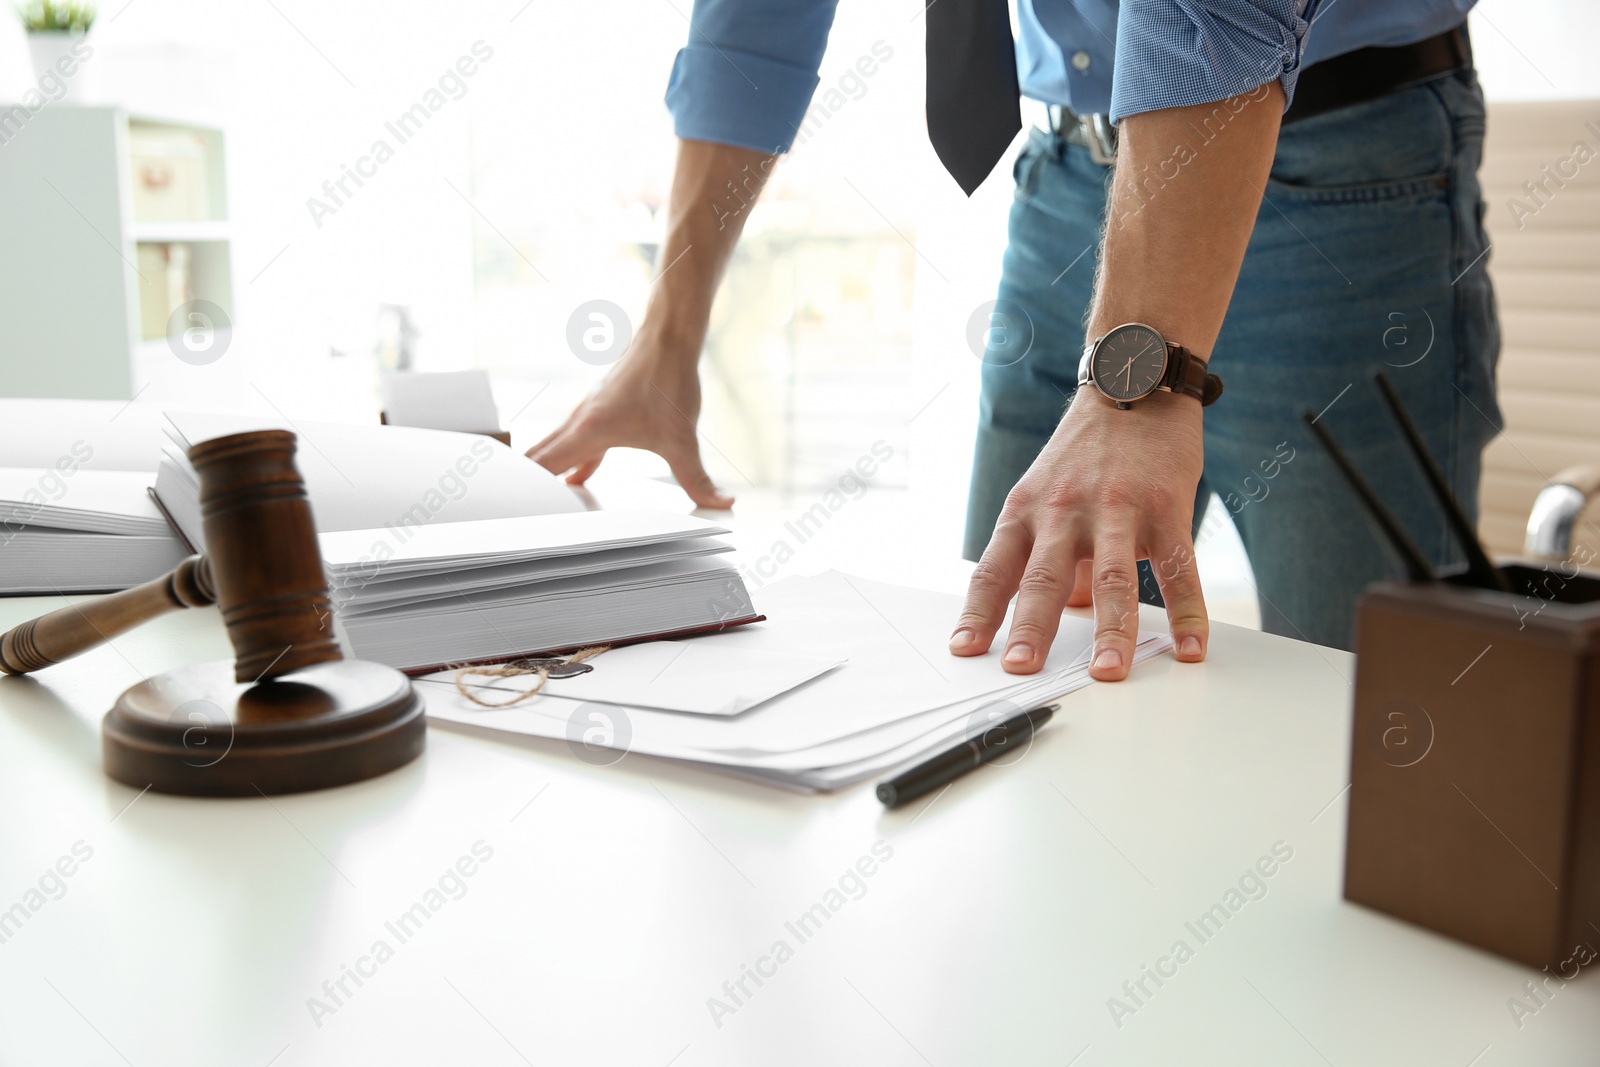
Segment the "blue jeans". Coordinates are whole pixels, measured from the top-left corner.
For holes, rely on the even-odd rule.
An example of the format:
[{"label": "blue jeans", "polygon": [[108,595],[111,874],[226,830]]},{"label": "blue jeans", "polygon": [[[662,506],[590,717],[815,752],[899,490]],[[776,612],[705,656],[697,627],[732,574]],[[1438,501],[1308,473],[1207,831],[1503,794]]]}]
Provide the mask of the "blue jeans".
[{"label": "blue jeans", "polygon": [[[1425,553],[1442,566],[1461,555],[1369,376],[1376,367],[1390,377],[1468,513],[1475,519],[1482,448],[1502,427],[1493,384],[1499,344],[1478,178],[1485,119],[1483,99],[1473,75],[1460,73],[1291,124],[1281,132],[1272,172],[1210,367],[1225,380],[1225,395],[1204,414],[1205,461],[1194,513],[1198,523],[1213,493],[1220,496],[1252,561],[1264,630],[1349,649],[1355,603],[1367,584],[1402,573],[1340,475],[1299,419],[1307,408],[1339,439]],[[983,370],[980,416],[965,543],[968,559],[982,555],[1006,496],[1050,437],[1075,389],[1110,174],[1082,148],[1035,129],[1015,165],[1016,190],[1000,289]],[[1140,562],[1142,600],[1161,603],[1148,562]],[[1182,170],[1162,188],[1146,185],[1147,197],[1184,195]]]}]

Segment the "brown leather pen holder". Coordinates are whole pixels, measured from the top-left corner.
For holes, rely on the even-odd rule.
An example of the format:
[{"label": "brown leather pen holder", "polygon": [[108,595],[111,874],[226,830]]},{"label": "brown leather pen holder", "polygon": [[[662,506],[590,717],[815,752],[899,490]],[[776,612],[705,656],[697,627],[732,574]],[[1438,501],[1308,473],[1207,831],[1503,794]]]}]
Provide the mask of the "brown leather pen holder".
[{"label": "brown leather pen holder", "polygon": [[1501,566],[1511,583],[1511,594],[1441,582],[1373,586],[1358,605],[1353,738],[1344,896],[1350,900],[1535,967],[1560,967],[1580,944],[1600,945],[1600,579],[1567,567]]}]

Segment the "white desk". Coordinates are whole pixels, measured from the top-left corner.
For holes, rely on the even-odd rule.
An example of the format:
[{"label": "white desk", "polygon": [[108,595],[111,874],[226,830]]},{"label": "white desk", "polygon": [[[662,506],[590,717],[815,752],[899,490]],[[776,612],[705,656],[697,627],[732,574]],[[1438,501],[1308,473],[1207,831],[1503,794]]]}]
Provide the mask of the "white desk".
[{"label": "white desk", "polygon": [[[1534,972],[1341,901],[1350,657],[1232,627],[1218,627],[1206,665],[1187,668],[1165,658],[1140,668],[1131,681],[1075,693],[1022,761],[967,776],[934,802],[886,814],[867,786],[809,799],[632,755],[605,769],[578,762],[561,743],[497,740],[434,728],[423,760],[379,780],[317,794],[224,802],[141,794],[102,777],[98,720],[119,690],[145,674],[230,653],[214,610],[169,617],[71,664],[0,684],[0,905],[8,909],[78,842],[93,855],[0,948],[0,1063],[126,1065],[466,1064],[807,1065],[1134,1064],[1592,1066],[1600,1056],[1600,984],[1586,974],[1518,1027],[1507,1005]],[[1279,841],[1294,851],[1251,900],[1204,944],[1188,929]],[[787,929],[881,840],[893,853],[804,943]],[[389,928],[479,842],[493,853],[403,944]],[[1107,1003],[1181,939],[1194,951],[1118,1028]],[[722,989],[784,940],[790,957],[736,1004]],[[60,601],[0,600],[0,628]],[[370,974],[335,1001],[322,988],[358,965]],[[715,995],[737,1009],[715,1026],[706,1001]],[[393,951],[381,964],[365,958],[380,939]],[[314,1021],[309,997],[337,1009]]]}]

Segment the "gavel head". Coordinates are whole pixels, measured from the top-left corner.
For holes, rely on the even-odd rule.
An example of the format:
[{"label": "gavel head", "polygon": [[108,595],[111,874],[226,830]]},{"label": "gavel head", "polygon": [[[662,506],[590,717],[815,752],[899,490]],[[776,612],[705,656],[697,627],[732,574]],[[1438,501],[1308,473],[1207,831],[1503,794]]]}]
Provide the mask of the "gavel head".
[{"label": "gavel head", "polygon": [[217,600],[235,655],[235,679],[243,684],[264,681],[317,664],[343,659],[333,628],[333,612],[306,487],[294,464],[295,434],[281,430],[265,430],[226,436],[198,443],[187,454],[199,480],[205,551]]}]

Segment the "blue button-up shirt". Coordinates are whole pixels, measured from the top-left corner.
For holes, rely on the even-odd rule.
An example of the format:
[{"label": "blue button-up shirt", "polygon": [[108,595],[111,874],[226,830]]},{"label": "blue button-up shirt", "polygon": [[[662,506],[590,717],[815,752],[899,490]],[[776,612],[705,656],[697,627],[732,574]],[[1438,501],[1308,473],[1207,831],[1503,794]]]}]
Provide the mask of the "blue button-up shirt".
[{"label": "blue button-up shirt", "polygon": [[[1024,95],[1085,113],[1108,112],[1114,120],[1149,110],[1220,101],[1278,79],[1291,99],[1301,66],[1363,47],[1404,45],[1436,35],[1461,23],[1476,0],[1122,0],[1017,0],[1021,33],[1018,45],[1019,81]],[[666,97],[679,137],[736,145],[766,152],[785,152],[793,142],[818,81],[817,75],[838,0],[695,0],[688,46],[678,53]]]}]

